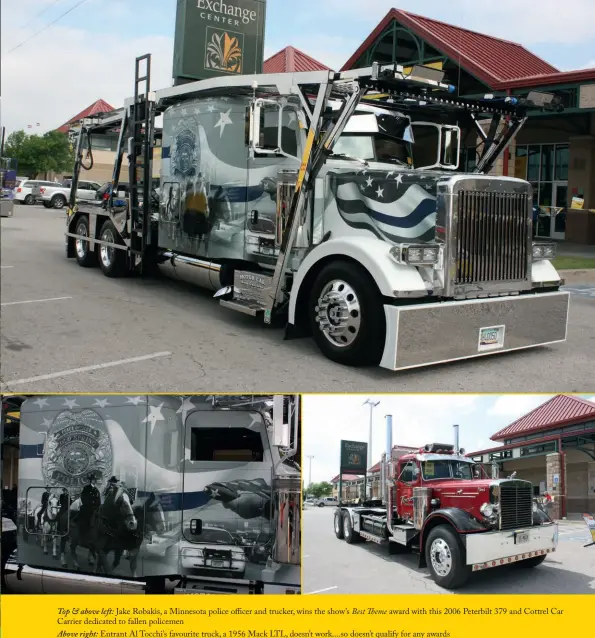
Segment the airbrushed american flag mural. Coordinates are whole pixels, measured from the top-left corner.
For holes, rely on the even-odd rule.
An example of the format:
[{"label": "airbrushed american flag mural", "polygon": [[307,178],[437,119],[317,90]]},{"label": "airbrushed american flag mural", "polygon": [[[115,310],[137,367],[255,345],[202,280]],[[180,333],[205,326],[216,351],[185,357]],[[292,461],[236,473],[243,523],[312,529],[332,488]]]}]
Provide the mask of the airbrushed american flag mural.
[{"label": "airbrushed american flag mural", "polygon": [[381,171],[369,169],[364,169],[354,172],[329,172],[328,177],[331,197],[327,201],[327,209],[332,206],[334,201],[342,220],[353,229],[368,230],[380,239],[394,243],[431,241],[435,236],[437,183],[444,177],[439,174],[428,175],[402,171]]}]

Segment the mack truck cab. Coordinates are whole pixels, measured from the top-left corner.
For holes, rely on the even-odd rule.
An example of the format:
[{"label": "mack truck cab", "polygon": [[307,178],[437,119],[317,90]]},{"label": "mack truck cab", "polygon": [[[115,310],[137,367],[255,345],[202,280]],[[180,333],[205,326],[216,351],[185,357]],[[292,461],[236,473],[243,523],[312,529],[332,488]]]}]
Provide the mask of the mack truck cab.
[{"label": "mack truck cab", "polygon": [[360,507],[339,506],[334,512],[334,532],[337,538],[351,544],[367,541],[387,546],[389,553],[394,554],[407,549],[419,553],[419,566],[428,568],[432,578],[439,587],[454,590],[464,586],[472,572],[515,563],[523,567],[537,567],[556,549],[558,542],[558,527],[534,501],[532,483],[512,478],[488,478],[483,467],[475,464],[453,445],[433,443],[395,459],[385,453],[381,465],[381,480],[384,487],[382,499],[365,503]]},{"label": "mack truck cab", "polygon": [[66,396],[28,397],[20,407],[18,479],[18,512],[9,533],[2,541],[2,550],[17,551],[3,558],[2,593],[97,593],[300,594],[300,561],[301,475],[299,461],[299,397],[293,396]]}]

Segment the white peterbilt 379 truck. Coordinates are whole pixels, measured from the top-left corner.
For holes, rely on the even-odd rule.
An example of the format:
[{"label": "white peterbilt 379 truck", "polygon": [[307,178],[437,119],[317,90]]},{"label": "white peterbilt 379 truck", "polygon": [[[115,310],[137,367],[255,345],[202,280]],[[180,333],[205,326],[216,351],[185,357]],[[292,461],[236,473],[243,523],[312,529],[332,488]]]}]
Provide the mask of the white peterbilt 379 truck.
[{"label": "white peterbilt 379 truck", "polygon": [[54,593],[299,594],[301,590],[301,541],[300,396],[196,396],[54,395],[28,397],[20,407],[17,511],[9,525],[14,528],[2,541],[17,546],[13,556],[2,555],[2,593]]},{"label": "white peterbilt 379 truck", "polygon": [[[486,174],[523,125],[531,109],[561,108],[553,97],[535,93],[525,99],[487,95],[481,100],[461,99],[440,72],[424,67],[379,66],[338,73],[325,71],[220,77],[151,92],[149,55],[136,60],[135,94],[120,111],[81,122],[66,229],[66,253],[84,267],[98,264],[109,278],[149,270],[156,265],[181,279],[191,279],[212,290],[223,307],[263,318],[266,324],[284,320],[287,338],[312,336],[325,356],[344,365],[374,365],[399,370],[565,341],[569,298],[551,261],[556,245],[532,241],[532,186],[524,180]],[[119,142],[109,204],[76,201],[76,185],[85,154],[92,154],[92,135],[119,129]],[[471,141],[477,148],[477,166],[470,175],[458,172],[461,147]],[[119,198],[118,187],[124,162],[128,163],[129,196]],[[154,150],[161,154],[159,189],[151,188]]]}]

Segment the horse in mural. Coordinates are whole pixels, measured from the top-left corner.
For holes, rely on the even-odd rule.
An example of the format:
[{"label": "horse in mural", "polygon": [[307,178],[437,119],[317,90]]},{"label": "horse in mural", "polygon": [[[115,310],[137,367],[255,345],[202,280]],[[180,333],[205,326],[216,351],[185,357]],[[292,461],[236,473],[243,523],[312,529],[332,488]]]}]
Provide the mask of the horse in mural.
[{"label": "horse in mural", "polygon": [[[39,533],[39,540],[45,554],[49,554],[48,542],[51,538],[52,548],[52,554],[53,558],[57,558],[58,548],[58,539],[60,535],[60,499],[54,494],[50,494],[48,498],[44,513],[41,516],[40,525],[36,525],[35,531]],[[37,522],[42,509],[41,505],[34,510],[34,520]]]}]

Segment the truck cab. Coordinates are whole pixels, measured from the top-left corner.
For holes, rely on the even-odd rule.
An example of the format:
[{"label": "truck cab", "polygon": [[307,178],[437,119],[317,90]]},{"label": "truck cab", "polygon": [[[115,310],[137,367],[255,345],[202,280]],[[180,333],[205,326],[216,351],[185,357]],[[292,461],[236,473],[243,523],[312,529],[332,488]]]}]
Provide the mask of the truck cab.
[{"label": "truck cab", "polygon": [[368,504],[353,508],[339,505],[334,516],[334,535],[350,544],[365,541],[386,544],[390,553],[396,553],[401,546],[419,553],[421,567],[428,567],[435,582],[446,589],[457,589],[464,585],[472,572],[513,563],[536,568],[550,553],[555,552],[558,541],[558,527],[533,500],[533,488],[531,482],[512,478],[489,478],[484,470],[452,445],[436,443],[421,447],[417,452],[394,459],[384,454],[380,481],[384,484],[382,505]]}]

